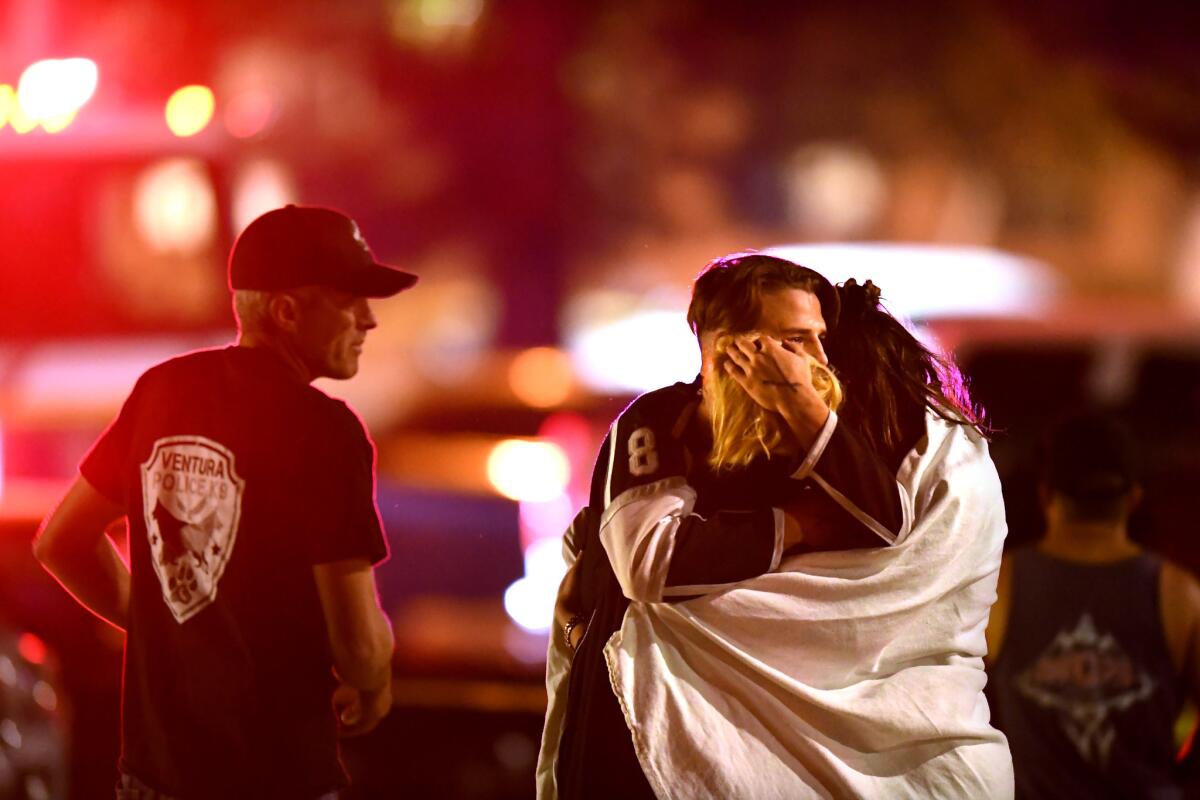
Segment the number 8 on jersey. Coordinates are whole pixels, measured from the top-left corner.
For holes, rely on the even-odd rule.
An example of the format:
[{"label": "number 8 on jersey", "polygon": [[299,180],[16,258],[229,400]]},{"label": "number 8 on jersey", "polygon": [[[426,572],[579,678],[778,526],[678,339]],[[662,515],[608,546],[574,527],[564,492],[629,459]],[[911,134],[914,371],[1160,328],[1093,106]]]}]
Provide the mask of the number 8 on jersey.
[{"label": "number 8 on jersey", "polygon": [[627,447],[629,455],[629,471],[632,476],[643,476],[652,474],[657,471],[659,464],[658,455],[655,448],[656,443],[653,430],[648,427],[637,428],[630,436]]}]

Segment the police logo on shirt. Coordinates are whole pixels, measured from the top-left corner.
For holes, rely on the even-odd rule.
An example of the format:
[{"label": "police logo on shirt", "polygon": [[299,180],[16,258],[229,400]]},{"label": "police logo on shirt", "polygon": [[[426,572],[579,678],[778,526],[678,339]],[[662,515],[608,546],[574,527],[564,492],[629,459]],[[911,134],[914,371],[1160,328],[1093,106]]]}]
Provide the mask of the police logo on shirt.
[{"label": "police logo on shirt", "polygon": [[146,529],[154,567],[162,588],[164,599],[178,623],[183,623],[216,599],[218,584],[234,547],[239,522],[244,482],[237,476],[233,453],[217,442],[201,436],[172,436],[156,440],[149,459],[141,465],[142,491]]}]

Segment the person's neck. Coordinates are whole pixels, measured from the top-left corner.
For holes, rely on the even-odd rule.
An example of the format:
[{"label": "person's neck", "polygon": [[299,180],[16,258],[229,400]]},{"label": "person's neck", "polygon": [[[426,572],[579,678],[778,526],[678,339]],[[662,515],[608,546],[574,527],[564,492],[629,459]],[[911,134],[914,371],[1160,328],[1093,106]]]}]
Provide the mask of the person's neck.
[{"label": "person's neck", "polygon": [[1125,520],[1096,522],[1062,521],[1049,521],[1046,533],[1038,545],[1038,549],[1044,554],[1065,560],[1087,563],[1105,563],[1118,561],[1138,555],[1142,549],[1129,540]]},{"label": "person's neck", "polygon": [[246,348],[268,351],[279,357],[286,370],[307,385],[315,379],[301,357],[285,341],[271,337],[245,333],[240,333],[235,346]]}]

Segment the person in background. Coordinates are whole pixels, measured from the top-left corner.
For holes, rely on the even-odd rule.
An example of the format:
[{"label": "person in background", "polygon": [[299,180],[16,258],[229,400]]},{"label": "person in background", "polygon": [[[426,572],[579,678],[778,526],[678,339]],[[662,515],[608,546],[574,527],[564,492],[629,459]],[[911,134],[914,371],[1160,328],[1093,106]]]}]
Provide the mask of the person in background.
[{"label": "person in background", "polygon": [[997,722],[1010,739],[1019,798],[1178,798],[1184,795],[1175,771],[1174,724],[1185,698],[1200,699],[1200,585],[1187,571],[1129,541],[1127,522],[1142,497],[1135,444],[1128,430],[1112,416],[1087,411],[1062,420],[1047,436],[1040,496],[1047,528],[1038,544],[1012,552],[1003,559],[996,602],[988,629],[989,690]]},{"label": "person in background", "polygon": [[[241,233],[230,256],[229,277],[240,335],[235,345],[190,353],[155,366],[141,376],[117,417],[84,458],[78,479],[40,527],[33,550],[43,565],[80,603],[127,634],[122,701],[122,750],[117,797],[126,800],[185,798],[333,798],[348,782],[338,756],[337,736],[369,732],[390,709],[392,631],[378,603],[373,567],[388,555],[374,497],[374,446],[350,407],[309,385],[319,376],[345,380],[356,374],[366,335],[377,325],[367,298],[390,296],[413,285],[417,276],[376,262],[353,220],[328,208],[288,206],[261,215]],[[128,566],[104,531],[122,516],[128,524]]]},{"label": "person in background", "polygon": [[[688,317],[702,349],[701,377],[639,397],[614,421],[597,460],[590,503],[564,539],[575,565],[560,591],[560,631],[551,644],[547,682],[551,698],[539,767],[538,797],[1003,797],[1011,795],[1011,764],[1003,736],[988,725],[983,690],[984,631],[1005,532],[999,485],[974,413],[950,364],[934,357],[879,305],[878,289],[851,283],[836,291],[819,274],[772,256],[745,253],[712,262],[696,281]],[[711,463],[714,430],[710,391],[714,369],[725,369],[785,433],[777,445],[744,467],[726,470]],[[815,387],[810,359],[833,366],[845,388],[845,402],[835,413]],[[733,343],[719,354],[714,344],[728,335]]]}]

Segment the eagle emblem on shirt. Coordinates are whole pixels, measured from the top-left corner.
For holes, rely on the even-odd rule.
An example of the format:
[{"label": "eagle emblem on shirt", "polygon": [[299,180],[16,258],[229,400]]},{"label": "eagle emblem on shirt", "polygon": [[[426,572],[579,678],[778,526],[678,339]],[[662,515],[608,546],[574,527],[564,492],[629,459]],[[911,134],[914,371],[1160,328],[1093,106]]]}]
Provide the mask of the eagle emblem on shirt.
[{"label": "eagle emblem on shirt", "polygon": [[141,465],[142,493],[145,525],[152,563],[162,588],[163,598],[177,622],[183,623],[216,599],[219,582],[234,548],[240,516],[244,482],[236,473],[234,453],[219,443],[202,436],[172,436],[156,440],[148,460]]}]

